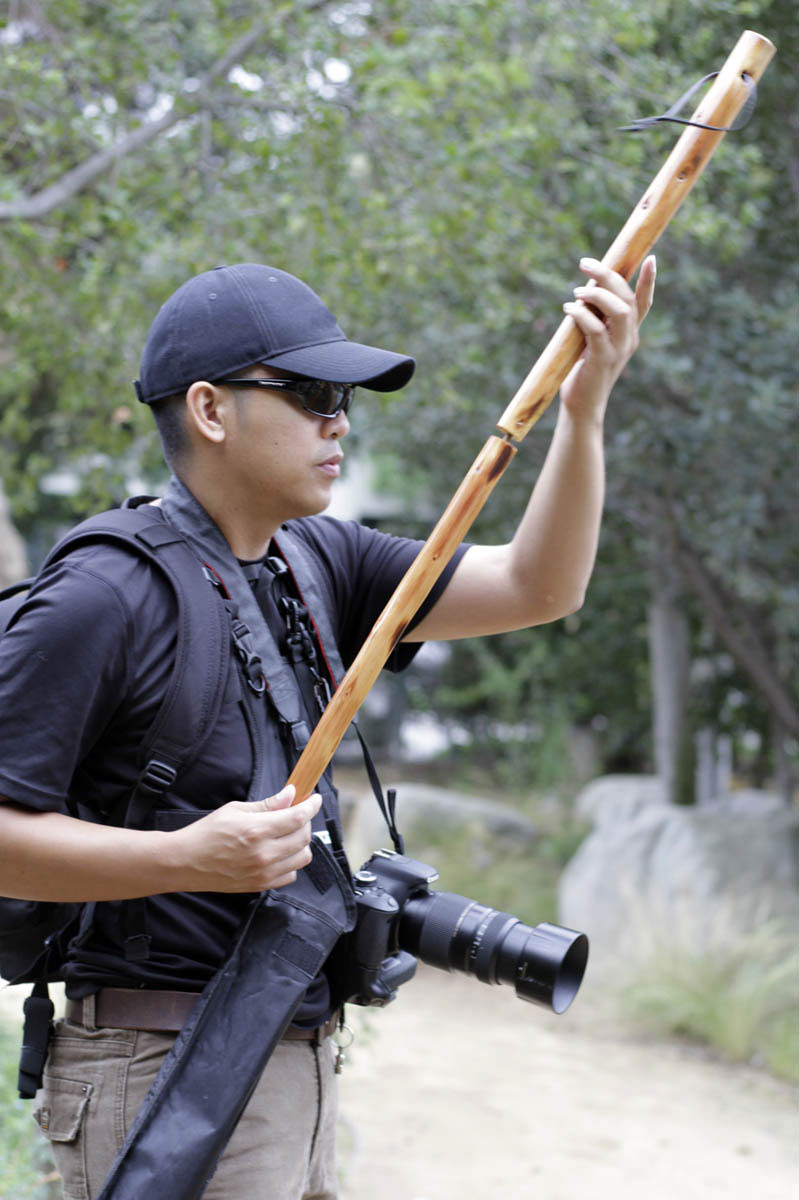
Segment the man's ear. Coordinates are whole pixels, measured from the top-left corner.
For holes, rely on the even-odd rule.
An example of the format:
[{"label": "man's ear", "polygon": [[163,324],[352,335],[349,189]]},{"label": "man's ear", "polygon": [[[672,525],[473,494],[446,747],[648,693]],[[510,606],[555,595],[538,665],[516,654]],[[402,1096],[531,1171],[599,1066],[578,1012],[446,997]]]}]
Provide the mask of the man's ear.
[{"label": "man's ear", "polygon": [[230,408],[229,398],[223,390],[205,381],[195,381],[188,389],[186,395],[187,423],[191,431],[212,443],[221,443],[225,440],[227,419]]}]

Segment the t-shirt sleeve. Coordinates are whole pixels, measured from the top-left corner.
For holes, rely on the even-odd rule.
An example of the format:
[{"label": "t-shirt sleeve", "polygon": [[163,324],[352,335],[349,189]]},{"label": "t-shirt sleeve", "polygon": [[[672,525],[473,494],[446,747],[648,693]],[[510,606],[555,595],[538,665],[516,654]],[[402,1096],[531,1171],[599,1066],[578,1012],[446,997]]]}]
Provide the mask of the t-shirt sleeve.
[{"label": "t-shirt sleeve", "polygon": [[0,641],[0,796],[41,811],[66,811],[66,796],[76,767],[107,726],[128,687],[130,665],[128,649],[130,618],[122,593],[87,566],[66,562],[56,564],[33,587],[13,624]]},{"label": "t-shirt sleeve", "polygon": [[[397,586],[423,546],[425,542],[390,535],[355,522],[346,522],[327,517],[301,519],[292,527],[304,537],[323,561],[329,572],[336,602],[339,647],[345,667],[350,665]],[[464,544],[458,548],[410,623],[408,629],[413,629],[431,609],[443,592],[468,546]],[[403,643],[396,647],[386,664],[389,669],[399,671],[409,664],[423,643]]]}]

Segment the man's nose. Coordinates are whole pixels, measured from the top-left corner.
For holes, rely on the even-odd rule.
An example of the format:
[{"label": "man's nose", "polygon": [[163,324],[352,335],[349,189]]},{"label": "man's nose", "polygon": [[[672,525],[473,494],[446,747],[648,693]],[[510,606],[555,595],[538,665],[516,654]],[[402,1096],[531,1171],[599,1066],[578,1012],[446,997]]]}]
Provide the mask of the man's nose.
[{"label": "man's nose", "polygon": [[334,438],[341,438],[347,435],[350,430],[350,424],[346,413],[342,410],[333,419],[323,419],[323,433],[327,436]]}]

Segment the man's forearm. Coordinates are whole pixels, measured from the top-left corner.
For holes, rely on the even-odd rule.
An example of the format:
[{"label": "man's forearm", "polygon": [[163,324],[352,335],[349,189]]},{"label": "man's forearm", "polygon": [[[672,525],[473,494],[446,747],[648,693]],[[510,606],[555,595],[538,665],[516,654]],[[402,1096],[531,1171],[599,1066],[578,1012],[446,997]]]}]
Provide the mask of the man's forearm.
[{"label": "man's forearm", "polygon": [[318,793],[293,806],[294,787],[286,787],[277,795],[253,802],[231,801],[177,831],[138,830],[97,824],[54,812],[35,812],[9,802],[0,802],[0,895],[23,899],[61,901],[121,900],[167,892],[208,891],[231,893],[256,892],[287,885],[310,860],[311,821],[322,803]]},{"label": "man's forearm", "polygon": [[581,269],[591,278],[588,284],[575,289],[576,299],[563,305],[586,338],[586,351],[561,386],[561,402],[555,434],[527,510],[511,544],[512,570],[518,580],[532,586],[554,617],[580,608],[595,562],[604,497],[603,421],[612,387],[638,344],[638,327],[651,306],[655,282],[655,260],[651,255],[643,264],[635,291],[620,277],[593,259],[581,259]]},{"label": "man's forearm", "polygon": [[581,259],[581,268],[592,281],[589,286],[575,289],[577,300],[564,305],[586,338],[586,349],[560,388],[560,413],[548,455],[524,515],[511,542],[500,546],[473,546],[462,559],[442,596],[409,636],[409,640],[449,639],[497,633],[544,623],[569,614],[581,606],[594,565],[604,498],[602,422],[610,391],[638,343],[638,326],[651,305],[655,280],[655,260],[651,255],[643,264],[634,293],[624,279],[593,259]]},{"label": "man's forearm", "polygon": [[601,418],[574,416],[562,407],[545,463],[512,541],[500,546],[474,545],[468,550],[436,605],[409,635],[409,640],[448,639],[497,633],[553,621],[575,611],[582,603],[595,561],[604,495],[604,469]]},{"label": "man's forearm", "polygon": [[0,895],[22,899],[64,901],[115,900],[150,895],[174,889],[170,879],[169,835],[163,832],[123,829],[86,822],[55,812],[34,812],[3,802],[0,806]]},{"label": "man's forearm", "polygon": [[595,561],[604,499],[605,480],[602,422],[600,418],[575,418],[561,405],[553,439],[527,508],[511,543],[511,567],[520,587],[539,597],[545,613],[558,616],[574,611],[582,604]]}]

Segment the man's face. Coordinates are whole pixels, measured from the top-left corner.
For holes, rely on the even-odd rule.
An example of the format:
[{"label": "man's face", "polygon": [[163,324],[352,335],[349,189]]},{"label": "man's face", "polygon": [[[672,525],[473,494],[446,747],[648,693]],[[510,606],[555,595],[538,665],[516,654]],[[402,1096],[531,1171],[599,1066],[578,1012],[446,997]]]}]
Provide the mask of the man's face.
[{"label": "man's face", "polygon": [[[231,487],[249,505],[276,527],[287,519],[319,513],[329,505],[343,455],[338,442],[349,432],[349,420],[343,412],[331,419],[308,413],[289,391],[231,387],[233,402],[227,434],[227,466],[232,474]],[[259,365],[237,373],[240,378],[291,379],[291,374]]]}]

